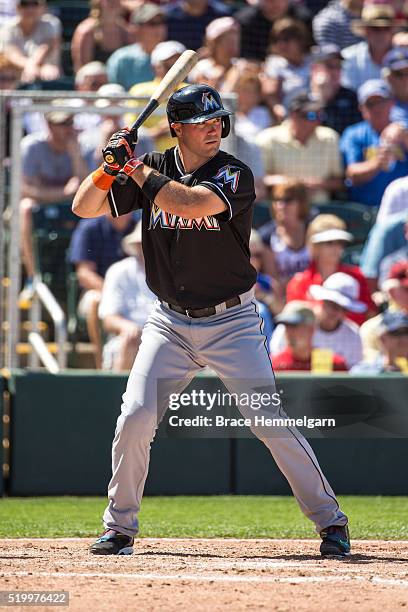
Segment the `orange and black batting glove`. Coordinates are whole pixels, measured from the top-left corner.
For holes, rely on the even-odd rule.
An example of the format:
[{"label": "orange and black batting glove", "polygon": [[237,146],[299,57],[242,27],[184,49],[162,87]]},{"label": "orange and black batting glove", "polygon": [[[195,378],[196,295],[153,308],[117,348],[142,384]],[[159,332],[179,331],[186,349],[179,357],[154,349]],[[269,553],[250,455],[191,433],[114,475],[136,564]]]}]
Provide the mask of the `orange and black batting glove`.
[{"label": "orange and black batting glove", "polygon": [[92,175],[92,179],[96,187],[102,190],[109,190],[119,172],[124,169],[126,165],[132,159],[134,146],[137,141],[137,135],[133,131],[131,135],[128,128],[123,128],[111,136],[107,145],[102,151],[104,162]]}]

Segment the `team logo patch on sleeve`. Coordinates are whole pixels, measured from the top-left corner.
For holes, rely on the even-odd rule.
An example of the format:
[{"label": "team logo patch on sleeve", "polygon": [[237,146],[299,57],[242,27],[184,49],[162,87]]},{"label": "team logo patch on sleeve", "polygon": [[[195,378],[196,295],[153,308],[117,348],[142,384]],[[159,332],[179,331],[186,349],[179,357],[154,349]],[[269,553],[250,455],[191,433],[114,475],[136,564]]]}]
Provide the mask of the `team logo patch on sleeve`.
[{"label": "team logo patch on sleeve", "polygon": [[211,92],[204,92],[202,96],[202,102],[204,111],[212,110],[216,110],[220,108],[220,107],[217,101],[214,97]]},{"label": "team logo patch on sleeve", "polygon": [[234,194],[237,190],[239,181],[240,174],[240,170],[234,170],[231,166],[227,165],[219,169],[216,175],[213,177],[216,182],[221,183],[226,185],[229,184],[232,191]]}]

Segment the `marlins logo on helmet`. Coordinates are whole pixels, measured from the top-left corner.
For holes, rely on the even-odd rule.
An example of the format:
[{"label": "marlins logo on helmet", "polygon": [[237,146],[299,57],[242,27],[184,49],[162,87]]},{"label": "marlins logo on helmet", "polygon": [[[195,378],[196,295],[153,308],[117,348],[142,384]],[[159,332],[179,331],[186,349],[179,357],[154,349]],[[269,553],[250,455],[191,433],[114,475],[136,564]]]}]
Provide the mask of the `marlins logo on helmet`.
[{"label": "marlins logo on helmet", "polygon": [[202,102],[204,111],[212,110],[216,110],[220,108],[220,106],[217,101],[213,95],[210,91],[208,91],[203,93],[202,98]]}]

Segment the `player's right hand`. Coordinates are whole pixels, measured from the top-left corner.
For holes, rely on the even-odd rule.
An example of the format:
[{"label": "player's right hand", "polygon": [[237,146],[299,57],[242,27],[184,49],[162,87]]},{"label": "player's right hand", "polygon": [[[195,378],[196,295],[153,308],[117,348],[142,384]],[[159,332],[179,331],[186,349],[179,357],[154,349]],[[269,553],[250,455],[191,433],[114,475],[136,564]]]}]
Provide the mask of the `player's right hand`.
[{"label": "player's right hand", "polygon": [[136,135],[127,128],[124,128],[114,133],[109,140],[107,146],[102,149],[102,153],[105,164],[113,171],[119,171],[133,156],[133,150],[137,140],[137,133]]}]

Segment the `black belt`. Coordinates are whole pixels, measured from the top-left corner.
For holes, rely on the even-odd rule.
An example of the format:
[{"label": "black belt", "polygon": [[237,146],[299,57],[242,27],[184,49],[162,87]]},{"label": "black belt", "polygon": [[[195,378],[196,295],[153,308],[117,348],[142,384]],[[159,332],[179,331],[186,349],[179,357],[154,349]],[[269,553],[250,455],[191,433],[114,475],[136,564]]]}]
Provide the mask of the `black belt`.
[{"label": "black belt", "polygon": [[[184,309],[176,305],[165,302],[163,303],[170,309],[176,312],[192,318],[200,318],[215,315],[217,311],[215,306],[198,309]],[[239,296],[236,296],[219,305],[225,305],[225,310],[241,304],[241,300]]]}]

